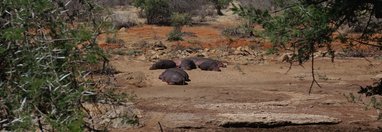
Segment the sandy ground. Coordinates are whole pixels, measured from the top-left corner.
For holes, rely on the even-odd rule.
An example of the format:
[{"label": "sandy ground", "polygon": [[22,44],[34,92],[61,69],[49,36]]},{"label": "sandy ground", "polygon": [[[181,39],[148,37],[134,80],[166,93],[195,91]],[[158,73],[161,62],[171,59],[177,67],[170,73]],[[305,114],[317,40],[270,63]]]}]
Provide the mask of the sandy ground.
[{"label": "sandy ground", "polygon": [[[372,78],[382,73],[382,60],[370,58],[370,62],[360,58],[337,58],[333,64],[328,58],[316,58],[316,76],[321,88],[314,85],[311,95],[307,94],[311,83],[311,71],[309,62],[301,66],[294,66],[290,72],[286,73],[289,64],[268,60],[264,63],[245,65],[230,64],[220,72],[213,72],[203,71],[199,69],[187,71],[192,81],[188,85],[182,86],[168,85],[157,78],[165,70],[148,70],[152,63],[147,60],[140,61],[125,55],[113,55],[110,62],[120,73],[116,75],[117,88],[122,92],[136,95],[133,101],[140,113],[138,114],[142,127],[125,129],[113,129],[113,131],[139,131],[143,132],[152,131],[160,131],[161,126],[164,131],[294,131],[374,131],[381,131],[382,121],[377,121],[377,111],[373,109],[365,109],[365,105],[358,103],[350,103],[343,94],[354,93],[358,98],[359,85],[363,86],[372,84]],[[222,36],[221,32],[224,28],[240,24],[237,17],[231,14],[218,18],[206,25],[186,26],[182,31],[193,33],[193,35],[184,37],[185,41],[171,42],[166,41],[166,35],[171,31],[172,27],[161,26],[143,25],[121,30],[116,34],[117,38],[123,40],[127,46],[142,41],[154,42],[161,41],[169,45],[200,46],[204,48],[212,48],[227,45],[228,38]],[[267,128],[226,128],[219,126],[224,119],[224,115],[240,115],[247,117],[260,114],[279,115],[319,115],[337,119],[340,123],[328,125],[324,123],[286,126]],[[241,39],[232,39],[229,46],[234,47],[252,44],[251,40]],[[99,41],[103,44],[107,35],[100,35]],[[261,45],[266,48],[269,43]]]},{"label": "sandy ground", "polygon": [[[190,130],[201,131],[239,131],[269,130],[280,131],[313,130],[332,131],[336,130],[355,131],[362,130],[373,131],[377,131],[377,128],[382,126],[382,122],[376,120],[377,114],[375,109],[364,110],[364,105],[357,103],[350,103],[343,94],[354,93],[358,92],[359,86],[351,84],[367,85],[372,83],[371,79],[377,75],[382,73],[382,60],[373,60],[369,62],[363,59],[337,59],[335,63],[331,63],[328,59],[321,59],[317,60],[316,71],[319,84],[323,87],[314,87],[311,95],[308,95],[308,89],[311,83],[310,64],[305,64],[304,68],[300,66],[294,66],[292,70],[285,75],[289,64],[273,63],[258,65],[229,65],[220,72],[214,72],[202,71],[199,69],[188,71],[191,81],[187,86],[178,86],[168,85],[158,79],[159,74],[164,70],[147,70],[152,63],[131,60],[123,56],[118,56],[111,60],[116,69],[122,71],[117,77],[118,85],[121,91],[137,94],[137,98],[133,101],[141,112],[141,121],[145,124],[140,128],[128,129],[122,131],[161,131],[157,122],[160,122],[164,130],[171,131],[186,131]],[[279,113],[293,114],[291,113],[305,114],[324,115],[342,120],[340,124],[334,125],[320,125],[300,126],[278,127],[270,129],[250,128],[223,128],[218,126],[219,114],[234,114]],[[133,74],[138,74],[141,80],[137,83],[143,83],[139,88],[131,85],[131,78],[125,78]]]}]

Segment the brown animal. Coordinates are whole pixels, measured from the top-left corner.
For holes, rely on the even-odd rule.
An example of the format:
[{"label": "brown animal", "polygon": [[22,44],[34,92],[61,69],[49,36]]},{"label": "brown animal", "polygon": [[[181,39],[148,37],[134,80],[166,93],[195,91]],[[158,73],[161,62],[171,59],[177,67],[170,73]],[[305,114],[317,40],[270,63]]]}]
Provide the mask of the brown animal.
[{"label": "brown animal", "polygon": [[191,81],[189,78],[189,77],[188,73],[183,70],[184,69],[178,68],[169,68],[171,69],[166,69],[169,70],[174,71],[179,73],[183,75],[185,77],[185,81]]},{"label": "brown animal", "polygon": [[217,61],[210,60],[206,61],[202,63],[198,66],[201,70],[212,71],[219,71],[219,72],[221,71],[218,61]]},{"label": "brown animal", "polygon": [[190,58],[186,58],[192,60],[196,65],[197,66],[199,67],[199,65],[206,61],[216,61],[219,67],[225,68],[227,66],[221,61],[220,61],[208,58],[198,57],[188,57]]},{"label": "brown animal", "polygon": [[175,70],[170,70],[173,69],[174,68],[171,68],[171,69],[167,69],[159,76],[159,80],[160,79],[170,85],[187,85],[189,84],[185,81],[187,80],[186,77],[179,72]]},{"label": "brown animal", "polygon": [[181,63],[182,59],[177,58],[179,59],[174,59],[172,60],[176,63],[176,67],[179,67]]},{"label": "brown animal", "polygon": [[170,60],[159,60],[159,61],[155,63],[149,68],[150,70],[163,69],[174,68],[176,67],[176,63],[174,61]]},{"label": "brown animal", "polygon": [[184,59],[180,62],[182,63],[179,65],[179,69],[180,68],[184,70],[189,70],[196,69],[197,68],[195,62],[190,59]]}]

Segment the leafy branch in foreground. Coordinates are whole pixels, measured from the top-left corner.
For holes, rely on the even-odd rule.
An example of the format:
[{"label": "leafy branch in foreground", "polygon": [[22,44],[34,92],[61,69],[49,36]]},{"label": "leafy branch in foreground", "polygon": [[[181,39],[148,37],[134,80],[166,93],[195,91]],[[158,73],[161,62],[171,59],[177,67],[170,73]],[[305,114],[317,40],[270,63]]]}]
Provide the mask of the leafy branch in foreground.
[{"label": "leafy branch in foreground", "polygon": [[[99,15],[100,7],[87,0],[58,0],[54,1],[40,0],[33,1],[27,0],[3,0],[0,5],[0,114],[0,130],[13,131],[35,131],[39,129],[41,131],[47,130],[60,131],[79,131],[84,129],[90,123],[83,120],[88,116],[82,106],[82,99],[86,92],[97,87],[88,82],[95,82],[87,76],[91,70],[87,69],[86,65],[92,65],[102,61],[106,64],[108,61],[106,56],[96,44],[96,37],[103,28],[103,20],[99,19]],[[83,48],[79,48],[79,45],[83,45]]]},{"label": "leafy branch in foreground", "polygon": [[[376,3],[373,3],[369,1],[361,1],[353,0],[349,1],[341,0],[304,0],[300,1],[278,1],[278,10],[273,14],[266,10],[262,10],[251,7],[243,7],[240,5],[233,5],[232,11],[242,17],[248,20],[249,23],[254,24],[260,24],[265,29],[261,32],[259,31],[263,37],[270,39],[273,44],[273,48],[277,51],[282,50],[291,51],[292,55],[290,63],[290,70],[292,64],[296,62],[301,65],[310,59],[312,63],[312,83],[309,89],[309,95],[314,83],[315,83],[319,86],[315,78],[314,71],[314,53],[320,48],[326,48],[328,52],[332,57],[332,62],[334,59],[334,53],[331,42],[339,38],[340,35],[343,40],[350,40],[345,34],[335,35],[340,27],[344,25],[357,26],[361,26],[365,24],[362,17],[368,16],[369,18],[359,38],[355,39],[362,42],[375,40],[373,45],[381,45],[377,42],[382,38],[380,36],[376,38],[372,35],[381,31],[375,29],[381,29],[381,25],[375,24],[378,22],[370,20],[374,17],[374,9],[378,8]],[[373,29],[370,25],[374,25]]]}]

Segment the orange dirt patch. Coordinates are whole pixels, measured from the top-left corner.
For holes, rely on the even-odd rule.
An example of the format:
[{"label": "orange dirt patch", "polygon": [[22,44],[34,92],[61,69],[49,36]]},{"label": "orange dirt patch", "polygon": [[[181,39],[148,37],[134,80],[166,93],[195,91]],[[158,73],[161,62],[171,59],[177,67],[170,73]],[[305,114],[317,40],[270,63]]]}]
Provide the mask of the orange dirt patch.
[{"label": "orange dirt patch", "polygon": [[204,42],[196,41],[182,41],[174,42],[177,46],[188,47],[192,47],[197,46],[203,48],[215,48],[225,46],[232,47],[236,48],[240,46],[250,45],[252,42],[250,40],[241,38],[239,39],[231,40],[223,38],[221,39],[208,41]]},{"label": "orange dirt patch", "polygon": [[[128,44],[136,43],[142,41],[160,41],[168,43],[174,46],[190,47],[211,48],[215,48],[223,46],[234,47],[245,46],[255,44],[252,40],[244,38],[229,39],[229,38],[223,36],[221,33],[224,27],[220,27],[208,25],[194,26],[184,26],[182,30],[185,34],[183,37],[184,41],[172,41],[174,42],[167,41],[167,35],[172,31],[173,27],[168,26],[144,25],[122,30],[116,32],[115,37],[124,41]],[[98,36],[98,40],[102,48],[106,47],[109,48],[121,48],[117,46],[110,46],[110,44],[105,44],[105,41],[108,36],[112,38],[113,34],[102,34]],[[338,40],[332,42],[332,48],[337,51],[346,48],[346,43],[343,43]],[[269,42],[262,42],[261,46],[258,46],[265,49],[271,48],[272,44]],[[364,45],[361,45],[356,48],[358,49],[367,50],[371,47]],[[357,38],[361,35],[357,34],[349,34],[353,38]],[[375,35],[371,37],[379,37],[382,35]],[[261,29],[257,26],[255,26],[256,29]],[[375,42],[371,42],[371,44],[376,44]],[[335,36],[339,34],[333,34]],[[354,44],[359,44],[358,42]]]},{"label": "orange dirt patch", "polygon": [[[227,45],[230,47],[237,47],[245,45],[248,45],[252,43],[249,39],[240,38],[231,40],[221,35],[221,29],[214,27],[206,25],[207,26],[187,26],[183,27],[182,31],[186,33],[183,41],[177,41],[171,42],[167,41],[167,34],[171,31],[173,27],[169,26],[142,25],[144,26],[139,26],[130,28],[126,30],[121,30],[117,32],[116,37],[123,40],[128,44],[132,44],[141,41],[165,41],[173,45],[179,45],[188,47],[197,46],[205,48],[214,48]],[[112,36],[111,34],[107,35],[103,34],[98,37],[99,43],[105,43],[107,36]]]}]

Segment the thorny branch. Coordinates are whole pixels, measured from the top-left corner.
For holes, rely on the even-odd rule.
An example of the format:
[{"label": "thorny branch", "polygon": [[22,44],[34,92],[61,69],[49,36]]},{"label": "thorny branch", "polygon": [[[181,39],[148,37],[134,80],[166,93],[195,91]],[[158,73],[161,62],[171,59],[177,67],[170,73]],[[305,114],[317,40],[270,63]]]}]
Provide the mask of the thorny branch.
[{"label": "thorny branch", "polygon": [[314,45],[312,42],[311,47],[312,45],[311,50],[312,50],[311,53],[311,66],[312,80],[309,90],[309,95],[311,94],[312,88],[315,82],[317,85],[317,86],[321,88],[321,87],[317,81],[315,77],[315,73],[314,70],[315,72],[314,65],[314,53],[315,47],[314,49]]}]

